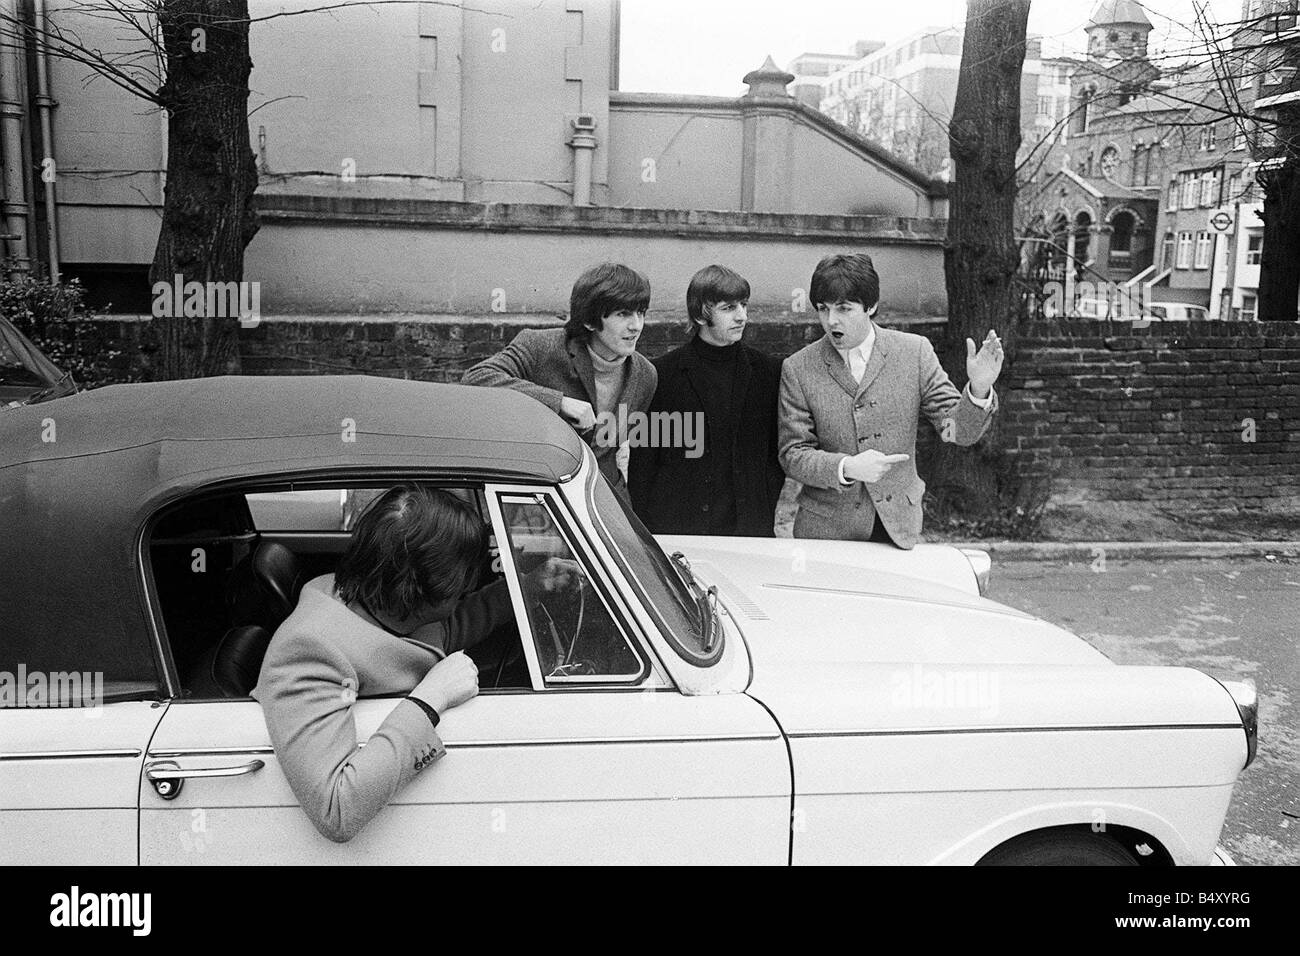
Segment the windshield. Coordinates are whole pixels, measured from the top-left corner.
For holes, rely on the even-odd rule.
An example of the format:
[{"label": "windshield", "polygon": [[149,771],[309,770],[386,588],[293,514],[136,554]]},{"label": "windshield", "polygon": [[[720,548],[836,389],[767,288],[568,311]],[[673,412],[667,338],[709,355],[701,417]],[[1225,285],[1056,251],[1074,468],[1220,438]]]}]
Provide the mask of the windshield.
[{"label": "windshield", "polygon": [[592,506],[598,518],[597,527],[624,571],[642,591],[647,607],[656,619],[661,631],[679,654],[691,663],[703,666],[715,662],[722,654],[722,631],[717,629],[710,643],[706,644],[708,629],[701,604],[682,578],[689,573],[676,567],[625,501],[617,495],[597,471],[589,485]]}]

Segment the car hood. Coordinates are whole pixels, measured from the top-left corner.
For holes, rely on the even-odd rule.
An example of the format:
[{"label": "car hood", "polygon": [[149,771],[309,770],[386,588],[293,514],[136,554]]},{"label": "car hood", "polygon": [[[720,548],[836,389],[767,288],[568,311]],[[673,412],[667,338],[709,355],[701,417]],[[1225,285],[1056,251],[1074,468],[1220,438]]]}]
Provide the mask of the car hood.
[{"label": "car hood", "polygon": [[932,545],[905,552],[883,545],[773,539],[727,539],[668,536],[659,539],[668,551],[681,550],[704,582],[718,585],[719,595],[750,651],[754,675],[748,693],[769,706],[788,734],[1040,728],[1143,727],[1200,725],[1231,726],[1238,718],[1230,696],[1212,677],[1187,668],[1117,666],[1081,639],[1043,620],[935,580],[935,568],[964,585],[965,559],[956,549]]},{"label": "car hood", "polygon": [[702,580],[718,586],[719,596],[743,632],[757,670],[793,662],[851,663],[888,662],[971,664],[1107,665],[1104,655],[1070,633],[1030,615],[973,594],[973,572],[958,550],[929,544],[906,553],[890,546],[865,543],[770,539],[729,539],[665,536],[659,539],[667,551],[683,551]]}]

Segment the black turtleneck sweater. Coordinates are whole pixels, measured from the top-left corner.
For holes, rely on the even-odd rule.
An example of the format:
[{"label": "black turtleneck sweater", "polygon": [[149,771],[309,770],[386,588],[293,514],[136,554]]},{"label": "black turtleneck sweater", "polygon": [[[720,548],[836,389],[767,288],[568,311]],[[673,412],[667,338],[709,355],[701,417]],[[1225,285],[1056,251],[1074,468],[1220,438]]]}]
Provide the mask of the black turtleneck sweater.
[{"label": "black turtleneck sweater", "polygon": [[724,346],[710,345],[697,335],[690,343],[700,362],[700,375],[693,378],[705,407],[704,459],[708,464],[704,493],[708,506],[704,516],[706,527],[702,533],[732,534],[736,521],[736,492],[733,473],[736,423],[733,397],[740,351],[740,343]]}]

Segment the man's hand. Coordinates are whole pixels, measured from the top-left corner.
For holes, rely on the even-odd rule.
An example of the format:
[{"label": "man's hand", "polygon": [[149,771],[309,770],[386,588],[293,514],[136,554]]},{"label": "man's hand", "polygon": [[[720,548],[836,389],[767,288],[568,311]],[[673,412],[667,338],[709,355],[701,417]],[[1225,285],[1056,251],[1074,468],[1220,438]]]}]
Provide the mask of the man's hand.
[{"label": "man's hand", "polygon": [[576,560],[555,557],[550,557],[526,576],[529,583],[534,587],[545,593],[554,593],[564,591],[573,591],[582,585],[582,572]]},{"label": "man's hand", "polygon": [[440,714],[476,696],[479,691],[477,666],[463,651],[457,651],[435,664],[411,693],[429,705]]},{"label": "man's hand", "polygon": [[561,400],[560,412],[579,432],[595,428],[596,420],[594,410],[589,402],[563,396]]},{"label": "man's hand", "polygon": [[843,472],[846,479],[861,481],[868,484],[877,482],[886,475],[894,465],[908,461],[911,456],[904,454],[887,455],[875,450],[868,450],[846,458],[844,463]]},{"label": "man's hand", "polygon": [[967,338],[967,374],[970,391],[972,396],[979,399],[987,398],[1001,371],[1004,357],[1002,345],[995,331],[990,329],[977,354],[973,339]]}]

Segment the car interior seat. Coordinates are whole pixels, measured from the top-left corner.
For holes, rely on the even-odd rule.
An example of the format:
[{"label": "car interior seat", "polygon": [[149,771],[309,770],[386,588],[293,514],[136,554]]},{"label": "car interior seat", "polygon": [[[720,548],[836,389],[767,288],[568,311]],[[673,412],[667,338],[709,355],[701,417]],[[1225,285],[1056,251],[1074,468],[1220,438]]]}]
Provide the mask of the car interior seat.
[{"label": "car interior seat", "polygon": [[249,557],[234,570],[227,600],[232,609],[233,626],[195,662],[184,684],[193,698],[221,698],[246,697],[256,684],[267,648],[275,631],[295,608],[306,578],[300,564],[292,551],[279,543],[261,542]]}]

